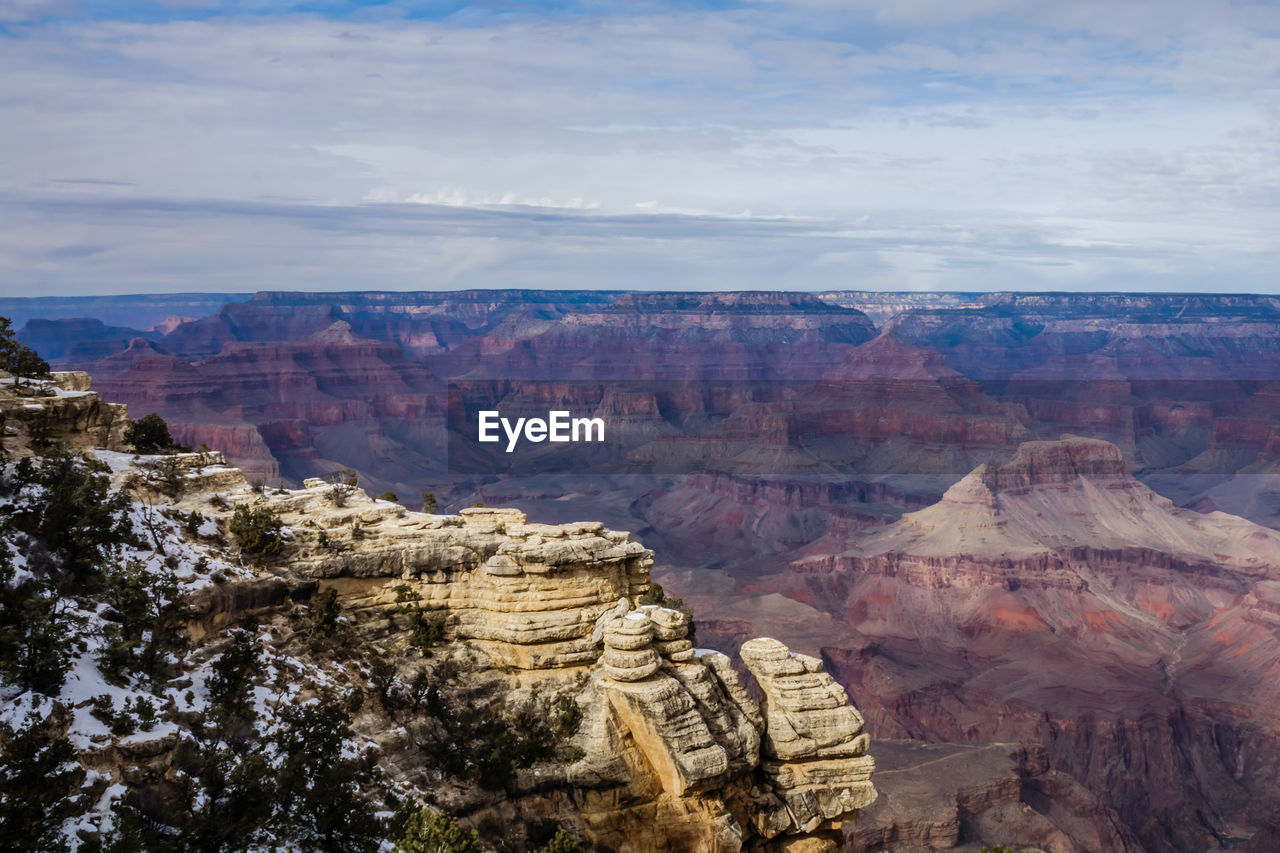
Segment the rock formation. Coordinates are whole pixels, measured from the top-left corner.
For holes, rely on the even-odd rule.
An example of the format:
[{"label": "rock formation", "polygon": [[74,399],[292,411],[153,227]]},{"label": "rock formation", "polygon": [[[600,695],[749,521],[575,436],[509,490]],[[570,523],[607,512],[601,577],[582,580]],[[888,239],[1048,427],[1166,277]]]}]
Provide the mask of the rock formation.
[{"label": "rock formation", "polygon": [[[338,590],[346,610],[363,624],[406,604],[442,619],[447,643],[479,653],[489,676],[504,672],[521,688],[573,684],[585,716],[575,740],[582,757],[567,766],[543,768],[528,782],[518,808],[549,808],[556,789],[575,792],[571,811],[561,803],[555,815],[576,825],[585,839],[606,850],[838,850],[842,826],[876,798],[862,718],[816,659],[795,654],[777,641],[761,640],[744,647],[743,662],[765,695],[762,704],[754,702],[728,656],[692,647],[688,615],[659,605],[638,605],[648,587],[653,554],[625,534],[592,522],[556,525],[533,524],[513,509],[469,508],[454,516],[413,513],[394,503],[371,499],[360,489],[311,478],[302,489],[254,491],[209,458],[191,466],[180,505],[222,519],[244,503],[277,513],[292,532],[286,582],[255,589],[239,602],[205,596],[201,625],[218,624],[213,612],[241,606],[252,611],[287,598],[289,588],[312,582]],[[394,754],[397,740],[392,734],[383,747]]]},{"label": "rock formation", "polygon": [[767,757],[763,771],[781,793],[790,814],[802,830],[811,831],[845,813],[868,806],[876,797],[870,778],[876,764],[866,753],[870,736],[863,731],[863,717],[849,704],[845,690],[824,672],[821,660],[791,652],[784,644],[772,639],[753,639],[742,645],[740,654],[764,694],[763,707],[765,718],[764,744]]},{"label": "rock formation", "polygon": [[[1280,300],[1270,296],[1157,294],[827,294],[811,297],[488,291],[446,294],[264,294],[221,310],[166,305],[146,326],[172,315],[201,316],[94,362],[122,379],[108,388],[170,418],[180,441],[223,449],[256,480],[297,484],[318,471],[355,467],[370,490],[411,495],[434,483],[442,505],[517,503],[540,521],[605,517],[611,527],[636,530],[683,572],[665,585],[699,605],[702,642],[770,633],[799,648],[822,649],[828,671],[853,692],[876,733],[944,740],[1027,740],[1043,744],[1051,761],[1115,806],[1151,849],[1202,849],[1261,827],[1259,794],[1274,783],[1274,696],[1265,677],[1274,665],[1276,600],[1267,533],[1215,510],[1280,529]],[[721,445],[691,459],[733,460],[711,472],[686,478],[533,477],[442,485],[439,427],[430,405],[446,379],[483,376],[517,391],[518,377],[593,377],[608,376],[799,381],[809,392],[780,398],[771,382],[739,381],[725,397],[611,393],[609,414],[622,420],[652,413],[703,425]],[[74,315],[8,302],[24,318],[96,316],[110,327],[141,326],[137,299],[77,304]],[[73,323],[42,329],[51,354],[72,352]],[[1042,443],[1065,432],[1106,440],[1115,450],[1074,442],[1050,452]],[[125,333],[101,328],[85,358]],[[1153,818],[1151,791],[1171,792]],[[1025,441],[1024,463],[1005,469]]]},{"label": "rock formation", "polygon": [[90,391],[90,377],[83,371],[54,373],[52,382],[15,387],[8,375],[0,371],[0,386],[6,390],[0,397],[0,428],[3,432],[6,448],[23,456],[31,451],[33,441],[46,447],[61,444],[73,450],[95,447],[124,450],[124,433],[129,424],[125,405],[104,402],[97,394]]},{"label": "rock formation", "polygon": [[[1053,767],[1085,783],[1151,849],[1209,849],[1199,812],[1247,837],[1274,807],[1280,770],[1271,758],[1280,746],[1280,693],[1272,676],[1277,647],[1272,587],[1280,570],[1280,534],[1237,517],[1181,509],[1129,476],[1118,448],[1103,441],[1069,437],[1057,442],[1028,442],[1004,465],[983,465],[949,489],[941,502],[863,536],[843,554],[800,559],[778,587],[841,616],[856,635],[856,645],[833,644],[822,649],[827,665],[855,692],[879,732],[929,740],[1019,741],[1041,744]],[[1158,804],[1136,796],[1138,790],[1162,793]],[[1221,751],[1223,742],[1238,744],[1242,752]],[[913,663],[924,651],[928,667]]]}]

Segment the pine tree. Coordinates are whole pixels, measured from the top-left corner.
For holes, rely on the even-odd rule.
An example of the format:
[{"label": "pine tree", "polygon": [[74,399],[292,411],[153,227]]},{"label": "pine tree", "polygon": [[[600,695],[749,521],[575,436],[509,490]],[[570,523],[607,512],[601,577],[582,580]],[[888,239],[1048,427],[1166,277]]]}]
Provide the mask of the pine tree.
[{"label": "pine tree", "polygon": [[15,380],[15,386],[20,385],[23,378],[41,378],[49,376],[50,370],[48,363],[35,352],[16,338],[10,318],[0,316],[0,368],[13,375]]},{"label": "pine tree", "polygon": [[166,452],[176,447],[167,424],[157,413],[153,412],[132,422],[126,430],[124,438],[139,453],[148,455]]},{"label": "pine tree", "polygon": [[51,377],[50,365],[34,351],[27,347],[20,345],[8,363],[6,369],[15,376],[15,385],[21,384],[23,378],[34,379]]},{"label": "pine tree", "polygon": [[[28,552],[29,567],[43,561],[43,566],[35,566],[53,578],[59,592],[90,592],[98,588],[102,568],[120,547],[135,540],[132,524],[128,516],[129,498],[121,492],[112,491],[107,466],[97,460],[66,453],[57,453],[38,460],[24,458],[17,463],[4,487],[14,499],[9,505],[0,504],[0,516],[8,514],[8,527],[35,540]],[[17,497],[28,489],[34,493],[19,501]]]},{"label": "pine tree", "polygon": [[[252,849],[256,843],[263,842],[279,797],[272,768],[261,753],[248,744],[232,744],[216,739],[199,741],[184,740],[174,754],[174,767],[178,772],[173,786],[174,800],[167,811],[177,830],[176,838],[160,829],[162,843],[146,845],[143,849],[174,849],[199,853]],[[142,821],[144,828],[152,822]]]},{"label": "pine tree", "polygon": [[275,775],[257,733],[258,717],[252,701],[254,678],[260,671],[260,649],[254,624],[245,629],[234,629],[230,642],[212,665],[212,675],[208,682],[210,706],[191,721],[190,735],[179,742],[173,754],[169,794],[161,811],[149,810],[137,791],[130,793],[118,810],[119,818],[112,838],[103,846],[107,853],[139,853],[161,849],[178,853],[216,853],[263,848],[274,840],[288,840],[272,833],[279,797]]},{"label": "pine tree", "polygon": [[34,713],[27,716],[22,726],[16,730],[6,725],[0,725],[0,849],[16,852],[48,853],[69,849],[59,830],[64,820],[81,810],[73,798],[84,776],[71,743],[61,734],[58,719],[65,713],[61,706],[55,706],[55,713],[45,719]]},{"label": "pine tree", "polygon": [[344,747],[352,736],[349,716],[343,707],[330,696],[322,695],[318,700],[284,707],[281,711],[282,726],[269,737],[270,746],[283,758],[277,776],[279,787],[277,802],[283,813],[277,820],[286,830],[291,841],[305,849],[323,851],[373,851],[379,849],[383,826],[360,789],[375,780],[376,754],[371,750],[357,758],[343,758]]},{"label": "pine tree", "polygon": [[221,730],[221,735],[225,740],[234,736],[228,733],[251,725],[255,717],[252,704],[253,679],[260,671],[260,645],[256,635],[257,625],[249,624],[244,628],[233,631],[229,645],[212,664],[212,674],[207,684],[210,701],[209,715]]},{"label": "pine tree", "polygon": [[396,850],[400,853],[482,853],[483,849],[477,831],[462,828],[455,817],[442,812],[424,809],[409,817],[403,837],[396,843]]},{"label": "pine tree", "polygon": [[109,605],[106,642],[100,661],[104,673],[118,684],[125,684],[129,673],[144,677],[156,683],[162,682],[168,674],[170,654],[180,654],[186,647],[183,625],[188,613],[187,603],[174,573],[177,564],[172,557],[163,571],[149,571],[139,560],[130,560],[107,571],[103,602]]},{"label": "pine tree", "polygon": [[66,604],[49,586],[47,579],[28,577],[17,583],[10,552],[0,543],[0,676],[24,690],[33,690],[46,695],[56,695],[60,690],[74,656],[73,642],[80,623],[69,614]]}]

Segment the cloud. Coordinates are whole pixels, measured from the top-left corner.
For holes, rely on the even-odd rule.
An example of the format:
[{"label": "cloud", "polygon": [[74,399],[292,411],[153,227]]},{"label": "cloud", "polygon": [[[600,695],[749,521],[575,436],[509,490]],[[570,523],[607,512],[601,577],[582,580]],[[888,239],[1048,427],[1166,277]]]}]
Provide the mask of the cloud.
[{"label": "cloud", "polygon": [[269,5],[174,3],[124,17],[55,11],[33,2],[0,6],[27,11],[0,39],[0,289],[432,286],[512,283],[585,286],[990,287],[1186,287],[1190,276],[1231,276],[1268,290],[1280,166],[1276,145],[1280,15],[1271,5],[1173,0],[1162,4],[1024,1],[855,3],[761,2],[724,10],[642,4],[549,11],[530,6],[445,8],[417,18],[397,5],[279,14]]},{"label": "cloud", "polygon": [[9,23],[25,22],[53,17],[59,17],[71,14],[76,10],[76,4],[70,0],[0,0],[0,24]]},{"label": "cloud", "polygon": [[[309,203],[175,200],[101,194],[49,196],[0,195],[0,220],[16,224],[0,234],[0,279],[22,276],[45,292],[81,292],[108,281],[116,292],[170,291],[182,285],[209,290],[302,289],[446,289],[479,287],[771,289],[991,289],[1014,282],[1026,289],[1070,289],[1085,282],[1127,289],[1153,289],[1153,281],[1188,286],[1207,273],[1193,233],[1166,239],[1134,225],[1080,221],[1019,221],[957,216],[925,222],[918,216],[885,211],[864,215],[859,222],[639,212],[624,214],[522,207],[488,208],[425,204],[318,205]],[[1215,271],[1233,274],[1233,290],[1261,286],[1278,253],[1223,228],[1210,239],[1234,247],[1232,265]]]}]

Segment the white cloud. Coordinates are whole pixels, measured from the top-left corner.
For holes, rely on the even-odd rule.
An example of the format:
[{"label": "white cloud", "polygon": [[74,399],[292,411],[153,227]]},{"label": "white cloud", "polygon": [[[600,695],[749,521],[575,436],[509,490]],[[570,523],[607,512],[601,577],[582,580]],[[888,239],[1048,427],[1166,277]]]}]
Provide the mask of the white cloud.
[{"label": "white cloud", "polygon": [[[1131,3],[914,0],[906,3],[765,3],[740,11],[557,16],[500,15],[468,22],[259,17],[144,23],[76,20],[22,25],[0,47],[0,230],[0,287],[175,286],[339,286],[433,286],[536,281],[567,286],[623,286],[622,280],[681,285],[833,286],[836,278],[900,286],[1087,287],[1095,281],[1177,286],[1199,271],[1225,271],[1272,288],[1259,264],[1270,259],[1280,181],[1277,11],[1270,6],[1182,0]],[[120,207],[107,217],[99,197],[171,202],[175,208]],[[78,203],[42,209],[38,234],[23,218],[42,200],[72,197]],[[308,214],[310,204],[351,218],[347,227]],[[467,220],[467,211],[492,208],[509,219]],[[641,221],[671,223],[661,235],[640,230]],[[646,273],[622,272],[624,256]],[[537,225],[540,210],[561,230]]]},{"label": "white cloud", "polygon": [[76,7],[74,0],[0,0],[0,23],[12,23],[25,22],[53,16],[61,16],[73,13]]}]

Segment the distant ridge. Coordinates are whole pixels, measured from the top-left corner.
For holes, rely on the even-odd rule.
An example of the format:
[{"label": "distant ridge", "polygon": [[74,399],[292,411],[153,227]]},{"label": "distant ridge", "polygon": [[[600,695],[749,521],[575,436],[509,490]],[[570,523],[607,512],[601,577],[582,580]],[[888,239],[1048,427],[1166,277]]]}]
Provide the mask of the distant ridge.
[{"label": "distant ridge", "polygon": [[121,326],[144,330],[163,323],[169,318],[178,316],[199,317],[214,313],[227,303],[249,301],[251,293],[208,293],[181,293],[78,296],[0,297],[0,316],[8,316],[19,329],[31,319],[55,319],[82,318],[96,319],[110,326]]}]

